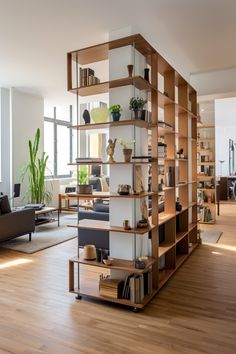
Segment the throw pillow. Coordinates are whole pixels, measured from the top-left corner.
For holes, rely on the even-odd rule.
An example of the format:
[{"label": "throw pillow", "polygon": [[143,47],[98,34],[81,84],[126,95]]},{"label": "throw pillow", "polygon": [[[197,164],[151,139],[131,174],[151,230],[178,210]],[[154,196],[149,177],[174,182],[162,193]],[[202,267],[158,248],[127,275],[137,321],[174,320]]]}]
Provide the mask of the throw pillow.
[{"label": "throw pillow", "polygon": [[2,195],[4,196],[0,196],[0,208],[1,214],[6,214],[11,212],[11,209],[10,204],[8,198],[8,196],[6,195]]}]

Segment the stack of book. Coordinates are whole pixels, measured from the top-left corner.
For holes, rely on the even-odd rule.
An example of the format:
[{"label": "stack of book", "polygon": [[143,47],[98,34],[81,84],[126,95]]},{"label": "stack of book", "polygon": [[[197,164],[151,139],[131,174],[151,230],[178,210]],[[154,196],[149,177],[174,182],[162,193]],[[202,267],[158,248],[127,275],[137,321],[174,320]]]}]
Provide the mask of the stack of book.
[{"label": "stack of book", "polygon": [[100,279],[99,286],[99,291],[101,296],[112,298],[116,299],[121,298],[123,289],[124,281],[120,279],[111,279],[110,277],[106,277],[106,278],[101,277]]},{"label": "stack of book", "polygon": [[130,274],[126,277],[122,294],[122,298],[129,299],[133,303],[137,303],[135,304],[142,303],[142,302],[146,294],[147,295],[148,295],[152,293],[152,273],[151,268],[150,270],[141,275],[135,274],[134,273]]},{"label": "stack of book", "polygon": [[86,86],[98,84],[100,83],[100,80],[94,75],[95,73],[93,72],[95,71],[90,68],[80,68],[80,86]]}]

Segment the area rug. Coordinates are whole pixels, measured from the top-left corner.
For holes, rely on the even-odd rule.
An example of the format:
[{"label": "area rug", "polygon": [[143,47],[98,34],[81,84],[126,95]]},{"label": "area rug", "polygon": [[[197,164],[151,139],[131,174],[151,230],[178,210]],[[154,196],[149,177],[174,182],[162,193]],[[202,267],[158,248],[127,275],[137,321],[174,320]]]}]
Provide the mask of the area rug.
[{"label": "area rug", "polygon": [[1,247],[25,253],[32,254],[37,252],[59,244],[70,240],[77,237],[77,230],[74,228],[70,228],[65,225],[77,223],[77,217],[76,213],[71,215],[65,215],[60,218],[60,227],[57,226],[57,221],[49,223],[44,224],[36,227],[34,233],[32,233],[32,239],[29,243],[29,237],[26,235],[8,241],[1,244]]},{"label": "area rug", "polygon": [[201,235],[202,243],[213,243],[213,244],[218,242],[220,238],[223,233],[222,231],[212,230],[201,230]]}]

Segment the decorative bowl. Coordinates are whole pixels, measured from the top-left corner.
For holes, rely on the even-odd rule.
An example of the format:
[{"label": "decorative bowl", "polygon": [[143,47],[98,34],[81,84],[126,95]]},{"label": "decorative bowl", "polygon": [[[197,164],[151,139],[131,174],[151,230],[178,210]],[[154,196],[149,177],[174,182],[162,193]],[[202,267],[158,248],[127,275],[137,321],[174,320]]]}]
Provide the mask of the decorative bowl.
[{"label": "decorative bowl", "polygon": [[91,110],[90,114],[95,124],[96,123],[105,123],[107,120],[109,115],[109,111],[108,109],[104,107],[105,108],[95,108]]},{"label": "decorative bowl", "polygon": [[108,266],[112,265],[113,259],[111,258],[109,259],[103,259],[103,263]]}]

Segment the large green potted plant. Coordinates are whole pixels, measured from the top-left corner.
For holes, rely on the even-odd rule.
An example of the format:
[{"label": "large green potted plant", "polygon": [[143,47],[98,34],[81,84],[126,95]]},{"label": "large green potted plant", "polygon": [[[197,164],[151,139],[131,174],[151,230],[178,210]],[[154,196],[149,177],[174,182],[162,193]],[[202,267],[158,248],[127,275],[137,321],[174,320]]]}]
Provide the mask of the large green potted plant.
[{"label": "large green potted plant", "polygon": [[49,156],[44,152],[42,154],[40,158],[39,155],[40,131],[40,129],[38,128],[35,135],[34,141],[33,143],[30,139],[28,143],[29,159],[27,164],[23,170],[22,177],[22,182],[27,175],[28,179],[28,191],[26,196],[30,203],[49,203],[52,197],[52,193],[46,188],[45,181],[45,174],[47,161]]}]

